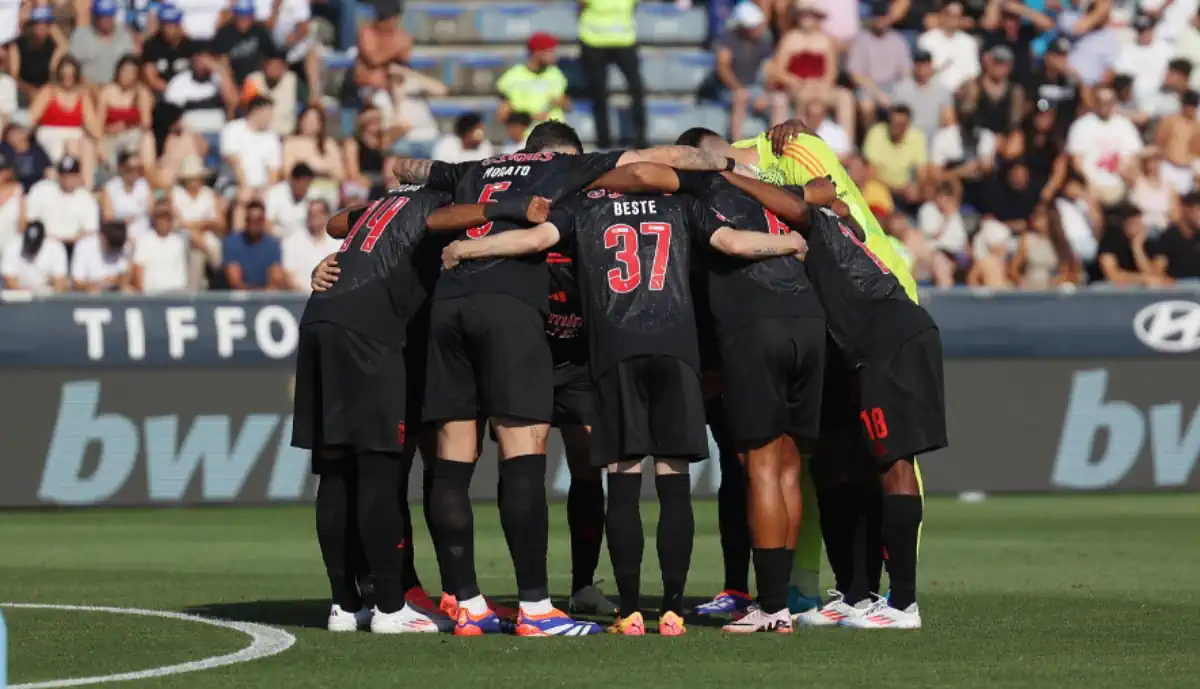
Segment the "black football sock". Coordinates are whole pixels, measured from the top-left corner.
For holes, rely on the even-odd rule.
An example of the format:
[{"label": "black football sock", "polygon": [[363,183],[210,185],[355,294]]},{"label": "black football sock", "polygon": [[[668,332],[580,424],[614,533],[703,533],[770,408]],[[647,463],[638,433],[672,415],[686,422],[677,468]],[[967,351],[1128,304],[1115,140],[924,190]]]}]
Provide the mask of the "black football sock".
[{"label": "black football sock", "polygon": [[405,528],[399,490],[402,462],[397,454],[369,452],[358,454],[358,492],[357,511],[360,537],[370,565],[375,589],[375,605],[381,613],[393,613],[404,607],[405,588],[402,582],[406,545]]},{"label": "black football sock", "polygon": [[662,612],[671,611],[681,615],[683,611],[683,597],[692,554],[695,526],[691,502],[690,479],[687,474],[655,476],[655,484],[660,504],[660,514],[657,532],[657,548],[663,586]]},{"label": "black football sock", "polygon": [[744,468],[739,461],[735,452],[728,440],[722,424],[714,424],[712,428],[714,437],[718,444],[721,470],[721,481],[718,491],[718,509],[719,529],[724,568],[724,590],[731,590],[749,593],[749,569],[751,548],[750,529],[748,519],[748,487]]},{"label": "black football sock", "polygon": [[597,475],[595,480],[572,479],[567,496],[567,519],[570,535],[572,574],[571,592],[574,593],[594,583],[602,545],[605,515],[604,492],[602,480]]},{"label": "black football sock", "polygon": [[835,578],[835,588],[847,598],[851,597],[856,571],[855,564],[856,538],[859,522],[859,487],[853,484],[844,482],[831,487],[819,489],[817,493],[821,530],[829,562]]},{"label": "black football sock", "polygon": [[433,505],[432,499],[433,469],[436,460],[425,460],[422,454],[423,467],[422,476],[422,494],[423,508],[438,567],[442,592],[457,596],[457,587],[453,579],[453,571],[449,564],[449,560],[445,550],[442,546],[440,537],[436,529],[436,522],[431,516]]},{"label": "black football sock", "polygon": [[868,598],[870,593],[881,593],[882,575],[884,565],[883,520],[883,501],[882,486],[876,481],[864,485],[862,496],[863,503],[862,538],[862,575],[864,592],[861,598]]},{"label": "black football sock", "polygon": [[[412,516],[408,498],[411,471],[404,471],[404,467],[401,467],[400,485],[398,493],[400,500],[401,513],[405,530],[404,534],[403,567],[401,577],[405,591],[414,588],[421,587],[421,582],[415,568],[415,549],[414,545]],[[411,470],[411,464],[407,468]]]},{"label": "black football sock", "polygon": [[620,616],[625,617],[640,609],[640,576],[644,547],[644,536],[640,513],[640,498],[642,474],[608,473],[608,486],[606,520],[606,536],[620,601]]},{"label": "black football sock", "polygon": [[887,566],[890,584],[889,595],[891,607],[903,610],[916,601],[917,544],[923,509],[921,497],[916,495],[886,495],[883,500],[883,517],[882,534],[887,553]]},{"label": "black football sock", "polygon": [[794,557],[789,558],[789,551],[784,548],[755,548],[752,553],[758,588],[757,600],[763,612],[776,613],[787,608],[787,587],[791,572],[791,562]]},{"label": "black football sock", "polygon": [[460,602],[480,595],[475,570],[473,513],[469,495],[469,490],[474,468],[474,463],[456,462],[439,458],[433,462],[433,473],[430,492],[431,507],[428,513],[430,521],[435,524],[434,531],[441,542],[439,549],[444,550],[447,569],[455,586],[452,592]]},{"label": "black football sock", "polygon": [[[347,611],[354,612],[363,607],[356,579],[357,562],[361,548],[357,547],[358,538],[356,517],[352,509],[355,487],[353,474],[347,473],[326,473],[320,476],[316,499],[316,524],[318,541],[330,585],[332,602]],[[353,462],[352,458],[338,461]]]},{"label": "black football sock", "polygon": [[547,566],[548,534],[548,507],[545,488],[545,478],[547,459],[545,454],[516,456],[500,461],[500,520],[514,565],[519,599],[523,602],[538,602],[549,598]]}]

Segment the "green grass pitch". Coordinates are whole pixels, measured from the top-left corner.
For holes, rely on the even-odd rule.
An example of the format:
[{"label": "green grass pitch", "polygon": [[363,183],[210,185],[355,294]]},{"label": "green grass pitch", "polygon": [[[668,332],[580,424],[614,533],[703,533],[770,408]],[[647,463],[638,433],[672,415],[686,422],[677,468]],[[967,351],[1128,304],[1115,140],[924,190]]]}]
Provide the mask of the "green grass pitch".
[{"label": "green grass pitch", "polygon": [[[1200,495],[998,498],[976,505],[935,498],[928,502],[921,568],[921,602],[926,628],[918,632],[802,630],[791,636],[724,637],[717,629],[692,623],[686,638],[458,639],[445,635],[374,637],[367,633],[334,636],[322,630],[328,596],[315,541],[312,512],[304,508],[15,512],[0,514],[0,601],[100,605],[171,610],[267,624],[295,633],[297,644],[280,655],[222,668],[132,682],[134,687],[475,687],[506,682],[531,687],[636,687],[829,686],[909,689],[1026,688],[1195,689],[1200,679]],[[10,639],[10,683],[30,683],[141,670],[231,653],[248,645],[244,634],[190,622],[95,613],[5,609]],[[503,599],[515,589],[495,506],[479,505],[476,512],[478,567],[484,591]],[[714,594],[722,582],[714,503],[696,504],[697,538],[688,595],[698,600]],[[553,591],[566,594],[569,567],[564,510],[554,507],[550,559]],[[426,538],[418,538],[419,570],[436,590],[436,572]],[[654,594],[657,570],[652,527],[648,529],[645,587]],[[643,515],[652,523],[654,508],[648,502]]]}]

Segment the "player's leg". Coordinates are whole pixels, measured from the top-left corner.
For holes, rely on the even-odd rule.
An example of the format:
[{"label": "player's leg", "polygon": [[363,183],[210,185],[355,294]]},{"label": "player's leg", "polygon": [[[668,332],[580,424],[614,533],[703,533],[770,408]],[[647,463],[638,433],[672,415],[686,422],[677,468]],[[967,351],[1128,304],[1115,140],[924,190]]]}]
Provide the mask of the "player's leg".
[{"label": "player's leg", "polygon": [[663,590],[659,634],[667,636],[682,636],[686,631],[683,621],[683,598],[692,557],[695,529],[689,472],[690,458],[666,458],[656,457],[654,462],[656,491],[660,506],[656,540]]},{"label": "player's leg", "polygon": [[353,453],[346,448],[328,447],[313,450],[313,471],[319,475],[315,514],[318,542],[330,587],[332,604],[327,624],[328,631],[341,632],[354,631],[367,628],[371,618],[371,610],[363,604],[357,584],[358,566],[361,553],[355,509],[357,482]]},{"label": "player's leg", "polygon": [[749,592],[750,540],[745,469],[734,447],[723,406],[719,398],[709,402],[708,425],[718,449],[721,477],[717,498],[719,531],[724,573],[723,591],[709,601],[696,607],[695,612],[701,615],[742,613],[752,602]]},{"label": "player's leg", "polygon": [[571,478],[567,499],[567,518],[570,537],[572,581],[568,610],[573,613],[613,615],[617,613],[617,606],[607,599],[596,584],[595,576],[601,551],[605,522],[605,501],[602,469],[591,464],[589,427],[579,424],[568,424],[560,427]]},{"label": "player's leg", "polygon": [[[617,620],[609,629],[610,633],[634,636],[645,635],[644,619],[640,610],[640,581],[642,561],[644,553],[644,536],[640,510],[640,498],[642,482],[642,458],[634,458],[611,463],[608,467],[608,488],[606,518],[606,538],[619,598],[619,608]],[[606,444],[598,443],[598,449]]]}]

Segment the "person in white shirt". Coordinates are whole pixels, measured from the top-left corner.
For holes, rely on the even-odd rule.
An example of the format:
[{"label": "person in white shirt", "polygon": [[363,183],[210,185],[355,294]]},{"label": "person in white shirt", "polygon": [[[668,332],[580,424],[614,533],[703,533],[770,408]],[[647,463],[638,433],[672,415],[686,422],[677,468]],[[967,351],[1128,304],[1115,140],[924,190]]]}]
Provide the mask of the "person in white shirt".
[{"label": "person in white shirt", "polygon": [[1143,149],[1143,142],[1135,125],[1125,116],[1115,112],[1117,97],[1111,88],[1103,87],[1096,90],[1096,111],[1082,116],[1073,123],[1068,130],[1067,149],[1074,169],[1084,180],[1089,188],[1105,206],[1114,205],[1124,197],[1125,183],[1120,173],[1124,164]]},{"label": "person in white shirt", "polygon": [[919,208],[917,216],[918,226],[933,250],[931,269],[934,285],[941,287],[949,287],[955,285],[955,276],[958,266],[966,263],[969,257],[966,226],[960,210],[961,186],[953,182],[943,181],[935,187],[933,200],[926,202]]},{"label": "person in white shirt", "polygon": [[266,194],[265,203],[267,219],[278,239],[284,239],[295,233],[302,233],[308,227],[312,186],[315,173],[307,164],[301,163],[293,167],[289,180],[273,185]]},{"label": "person in white shirt", "polygon": [[289,67],[302,72],[309,89],[311,103],[319,104],[323,92],[321,64],[319,53],[315,48],[317,40],[312,28],[312,16],[310,0],[254,0],[255,19],[271,28],[274,41],[277,47],[285,53]]},{"label": "person in white shirt", "polygon": [[219,26],[222,12],[228,8],[230,4],[229,0],[172,0],[171,4],[183,12],[183,28],[186,35],[194,41],[210,41],[215,35]]},{"label": "person in white shirt", "polygon": [[1159,39],[1154,20],[1147,15],[1139,15],[1134,21],[1133,25],[1137,33],[1136,40],[1131,43],[1124,44],[1117,56],[1114,71],[1118,74],[1128,75],[1133,78],[1134,101],[1140,110],[1149,111],[1153,109],[1159,98],[1159,92],[1162,87],[1173,51],[1170,45]]},{"label": "person in white shirt", "polygon": [[282,255],[281,263],[287,279],[289,290],[306,293],[311,293],[311,275],[313,270],[325,257],[339,250],[341,242],[330,237],[325,230],[331,213],[329,205],[322,199],[314,199],[307,204],[306,228],[302,231],[292,233],[282,241],[281,251]]},{"label": "person in white shirt", "polygon": [[8,245],[0,257],[0,275],[3,279],[3,288],[11,290],[26,290],[41,294],[56,292],[65,292],[68,286],[68,255],[65,247],[59,240],[47,236],[43,223],[35,221],[27,225],[22,240]]},{"label": "person in white shirt", "polygon": [[226,123],[229,110],[239,102],[238,92],[231,73],[223,67],[214,55],[210,44],[202,43],[196,45],[191,61],[191,68],[175,75],[168,83],[163,93],[162,99],[184,110],[182,121],[186,131],[204,134],[214,134],[220,132]]},{"label": "person in white shirt", "polygon": [[937,19],[937,28],[926,31],[918,38],[918,47],[931,55],[937,74],[935,78],[948,90],[952,93],[969,80],[978,76],[981,72],[981,63],[978,42],[974,37],[960,29],[963,19],[963,5],[959,2],[953,0],[944,6]]},{"label": "person in white shirt", "polygon": [[72,245],[83,236],[98,231],[100,222],[100,209],[94,197],[84,186],[79,162],[69,156],[64,156],[57,167],[58,173],[57,179],[45,179],[34,184],[30,189],[27,201],[27,219],[41,221],[50,235],[67,245]]},{"label": "person in white shirt", "polygon": [[476,161],[492,157],[494,154],[491,143],[487,140],[486,133],[482,118],[477,113],[467,113],[458,117],[455,122],[454,133],[443,136],[433,147],[432,159],[449,163],[458,163]]},{"label": "person in white shirt", "polygon": [[225,227],[225,203],[207,183],[210,173],[205,167],[199,156],[189,155],[182,160],[177,175],[178,184],[170,190],[168,211],[173,217],[173,224],[186,232],[194,249],[190,254],[187,285],[195,292],[206,288],[208,274],[219,269],[222,262],[222,245],[221,234]]},{"label": "person in white shirt", "polygon": [[152,226],[153,230],[139,239],[135,246],[132,258],[131,285],[134,291],[146,294],[176,293],[187,291],[189,286],[189,249],[188,232],[177,230],[169,202],[161,200],[154,205]]},{"label": "person in white shirt", "polygon": [[849,133],[829,116],[830,112],[829,108],[824,102],[809,100],[805,107],[805,120],[809,123],[819,123],[815,128],[816,133],[841,160],[854,152],[854,145]]},{"label": "person in white shirt", "polygon": [[140,156],[123,151],[118,157],[118,167],[119,175],[108,180],[103,187],[101,198],[101,216],[106,221],[122,221],[126,223],[130,236],[135,240],[149,231],[149,214],[152,198],[151,185],[144,176]]},{"label": "person in white shirt", "polygon": [[94,293],[127,289],[132,248],[125,223],[121,221],[111,221],[102,223],[99,233],[86,236],[78,241],[71,257],[71,271],[72,287],[74,291]]},{"label": "person in white shirt", "polygon": [[18,84],[15,78],[9,72],[9,51],[0,49],[0,128],[7,126],[19,109]]},{"label": "person in white shirt", "polygon": [[274,117],[274,104],[269,98],[256,97],[248,104],[245,118],[229,122],[221,132],[220,151],[223,159],[234,174],[241,194],[247,197],[263,190],[281,179],[282,159],[282,143],[280,137],[272,128]]}]

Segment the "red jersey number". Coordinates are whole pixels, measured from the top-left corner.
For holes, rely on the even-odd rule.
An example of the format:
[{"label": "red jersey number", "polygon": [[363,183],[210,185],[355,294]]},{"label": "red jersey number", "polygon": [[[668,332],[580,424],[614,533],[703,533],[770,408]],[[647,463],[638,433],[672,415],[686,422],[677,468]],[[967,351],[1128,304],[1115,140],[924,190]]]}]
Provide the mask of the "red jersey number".
[{"label": "red jersey number", "polygon": [[[490,203],[494,194],[502,192],[508,189],[511,185],[511,181],[501,181],[503,182],[489,183],[484,187],[478,199],[478,203],[483,204]],[[492,221],[480,226],[469,228],[466,232],[467,237],[472,239],[484,237],[490,232],[493,226]]]},{"label": "red jersey number", "polygon": [[372,204],[348,233],[338,251],[343,253],[349,249],[356,234],[362,227],[366,227],[367,233],[360,247],[360,251],[370,254],[379,238],[402,208],[409,202],[410,198],[397,196],[381,199]]},{"label": "red jersey number", "polygon": [[664,289],[670,256],[670,243],[672,228],[669,223],[655,222],[644,222],[635,230],[632,226],[621,224],[611,226],[603,232],[605,249],[616,249],[615,259],[622,265],[611,269],[607,273],[607,278],[610,289],[615,293],[624,294],[632,291],[641,285],[642,273],[639,252],[639,236],[652,237],[655,244],[655,249],[648,286],[651,291],[660,291]]},{"label": "red jersey number", "polygon": [[791,232],[790,228],[784,223],[771,211],[764,208],[764,212],[767,222],[769,233],[773,235],[785,235]]}]

